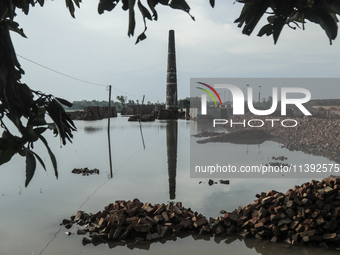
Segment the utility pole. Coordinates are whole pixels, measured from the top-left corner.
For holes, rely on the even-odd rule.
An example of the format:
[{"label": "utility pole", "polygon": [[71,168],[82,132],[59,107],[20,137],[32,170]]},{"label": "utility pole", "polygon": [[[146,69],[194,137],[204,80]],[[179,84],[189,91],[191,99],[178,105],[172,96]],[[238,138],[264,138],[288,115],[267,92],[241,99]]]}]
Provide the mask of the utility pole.
[{"label": "utility pole", "polygon": [[140,124],[140,120],[142,115],[143,106],[145,95],[143,95],[142,104],[140,109],[140,113],[139,122]]},{"label": "utility pole", "polygon": [[108,131],[110,128],[110,124],[111,110],[111,88],[112,86],[110,85],[108,86],[109,90],[109,99],[108,114]]}]

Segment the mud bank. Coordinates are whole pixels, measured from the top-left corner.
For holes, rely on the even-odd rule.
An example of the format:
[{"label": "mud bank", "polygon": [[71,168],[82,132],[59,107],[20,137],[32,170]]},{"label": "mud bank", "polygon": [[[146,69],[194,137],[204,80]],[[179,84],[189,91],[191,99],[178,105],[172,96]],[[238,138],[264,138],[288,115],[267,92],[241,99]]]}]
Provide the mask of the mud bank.
[{"label": "mud bank", "polygon": [[[230,126],[226,126],[227,130],[231,132],[237,130],[262,130],[273,137],[269,140],[273,140],[284,144],[284,146],[290,150],[297,150],[316,155],[323,156],[340,164],[340,119],[326,119],[310,117],[296,118],[297,124],[295,127],[283,127],[280,123],[287,118],[278,117],[272,118],[276,120],[272,122],[265,121],[268,117],[257,116],[241,117],[232,117],[233,122],[245,122],[245,127],[242,125],[234,125],[231,129]],[[249,120],[256,120],[262,120],[266,124],[261,127],[249,127],[247,124]],[[252,125],[259,125],[263,122],[257,121],[259,122],[252,121]],[[271,126],[273,122],[274,127]]]},{"label": "mud bank", "polygon": [[[266,132],[262,130],[238,130],[230,133],[213,133],[210,138],[209,138],[202,140],[197,141],[197,143],[219,142],[223,142],[221,143],[227,142],[237,144],[260,144],[274,137]],[[202,135],[197,135],[197,137],[202,137]]]}]

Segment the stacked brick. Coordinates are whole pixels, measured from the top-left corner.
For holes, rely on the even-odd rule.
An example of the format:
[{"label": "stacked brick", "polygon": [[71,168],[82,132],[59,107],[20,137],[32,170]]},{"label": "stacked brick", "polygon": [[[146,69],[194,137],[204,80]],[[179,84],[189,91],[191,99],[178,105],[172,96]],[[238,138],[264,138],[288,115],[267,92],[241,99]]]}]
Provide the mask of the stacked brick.
[{"label": "stacked brick", "polygon": [[78,230],[78,234],[89,234],[90,239],[84,238],[83,243],[106,242],[110,240],[134,240],[138,242],[150,241],[171,235],[175,235],[188,231],[201,234],[228,235],[239,235],[243,237],[252,237],[269,240],[273,242],[282,241],[291,244],[301,243],[316,244],[322,247],[339,247],[340,239],[340,178],[329,177],[320,181],[313,180],[288,190],[285,194],[272,190],[266,193],[257,194],[254,202],[231,212],[221,211],[223,216],[208,219],[204,216],[187,208],[183,207],[181,202],[164,204],[141,203],[137,198],[132,201],[117,201],[106,206],[104,210],[92,215],[79,211],[69,220],[64,220],[63,224],[68,228],[74,223],[85,225],[84,229]]},{"label": "stacked brick", "polygon": [[91,215],[79,210],[76,215],[69,220],[62,220],[65,227],[70,228],[74,222],[80,225],[85,225],[85,228],[78,230],[78,234],[84,234],[89,233],[89,236],[92,240],[84,238],[82,243],[93,242],[105,242],[109,240],[120,240],[133,239],[138,242],[143,241],[149,241],[178,233],[181,231],[195,230],[199,232],[209,231],[208,220],[202,215],[192,211],[190,208],[184,208],[181,202],[164,204],[157,204],[153,205],[149,203],[141,203],[137,198],[132,201],[117,201],[106,206],[104,210]]},{"label": "stacked brick", "polygon": [[284,194],[273,190],[266,193],[257,194],[253,204],[249,204],[244,207],[240,207],[232,213],[225,213],[224,218],[224,223],[230,225],[228,230],[230,234],[237,233],[244,237],[248,237],[253,236],[259,239],[269,239],[274,242],[281,240],[292,244],[299,243],[313,243],[318,244],[323,247],[333,246],[338,247],[340,239],[340,179],[330,177],[323,180],[321,182],[313,180],[300,186],[296,186],[288,191]]}]

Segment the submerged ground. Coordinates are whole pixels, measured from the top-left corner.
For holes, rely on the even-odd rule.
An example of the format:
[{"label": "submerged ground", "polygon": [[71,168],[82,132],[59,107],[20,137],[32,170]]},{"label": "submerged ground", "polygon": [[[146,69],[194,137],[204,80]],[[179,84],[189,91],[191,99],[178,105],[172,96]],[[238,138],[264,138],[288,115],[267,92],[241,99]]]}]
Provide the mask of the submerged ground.
[{"label": "submerged ground", "polygon": [[[179,237],[175,241],[171,240],[164,243],[158,242],[145,247],[128,247],[126,243],[113,248],[107,244],[82,246],[80,237],[74,234],[68,236],[60,225],[61,221],[80,210],[95,212],[102,210],[104,206],[117,200],[131,200],[138,198],[144,202],[159,203],[171,201],[181,201],[183,205],[210,217],[220,216],[220,209],[229,211],[252,202],[255,194],[273,189],[284,192],[295,185],[312,180],[313,176],[294,179],[230,179],[230,185],[218,184],[209,186],[208,179],[190,178],[189,171],[190,129],[195,130],[195,123],[183,120],[177,121],[178,133],[177,155],[175,169],[168,169],[167,132],[172,135],[174,126],[165,121],[157,121],[153,123],[143,123],[141,129],[139,123],[127,122],[126,118],[120,117],[111,119],[111,136],[113,171],[113,178],[110,178],[106,120],[90,122],[76,121],[78,131],[75,135],[74,143],[60,149],[58,139],[48,138],[50,146],[58,158],[59,180],[55,179],[54,174],[44,147],[37,144],[35,151],[40,154],[47,165],[47,175],[43,169],[38,168],[34,177],[28,188],[24,188],[24,160],[19,157],[8,164],[1,167],[0,192],[1,235],[0,244],[1,254],[111,254],[115,252],[122,254],[154,254],[162,252],[164,254],[182,253],[189,254],[206,254],[211,252],[229,254],[276,254],[317,254],[321,251],[305,246],[301,247],[283,248],[278,244],[273,244],[253,239],[230,238],[224,239],[212,238],[208,241],[195,236]],[[266,142],[260,145],[220,145],[226,155],[235,159],[246,160],[250,162],[269,162],[273,156],[286,156],[288,162],[332,162],[322,157],[318,157],[298,152],[292,152],[280,147],[278,143]],[[100,170],[100,175],[86,176],[72,174],[72,169],[81,167],[96,168]],[[331,254],[335,251],[323,250],[322,252]],[[208,144],[206,146],[207,150],[212,147]]]}]

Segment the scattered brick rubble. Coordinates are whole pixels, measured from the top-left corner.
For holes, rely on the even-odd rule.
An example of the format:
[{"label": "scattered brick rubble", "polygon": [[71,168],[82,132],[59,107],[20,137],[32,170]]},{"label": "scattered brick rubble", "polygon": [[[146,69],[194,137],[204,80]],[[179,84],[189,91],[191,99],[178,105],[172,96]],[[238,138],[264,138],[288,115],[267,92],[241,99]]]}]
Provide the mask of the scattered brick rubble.
[{"label": "scattered brick rubble", "polygon": [[82,174],[83,176],[88,175],[86,176],[94,174],[99,174],[99,169],[96,168],[92,169],[91,170],[86,167],[84,168],[74,168],[71,172],[75,174]]},{"label": "scattered brick rubble", "polygon": [[340,178],[330,177],[319,182],[314,180],[301,186],[296,186],[292,189],[288,190],[285,194],[272,190],[266,193],[256,194],[258,199],[244,207],[240,206],[238,209],[231,213],[225,213],[224,218],[225,222],[231,222],[235,229],[231,232],[235,232],[244,237],[253,236],[259,239],[269,239],[273,242],[281,240],[291,244],[300,243],[315,243],[322,247],[334,246],[338,248],[340,237]]},{"label": "scattered brick rubble", "polygon": [[279,156],[277,157],[273,156],[272,159],[274,160],[278,160],[283,161],[289,159],[287,157],[283,156]]},{"label": "scattered brick rubble", "polygon": [[[210,178],[208,182],[207,182],[209,186],[211,186],[215,184],[218,184],[218,182],[216,182],[211,179]],[[219,183],[222,184],[229,185],[230,183],[230,181],[228,180],[219,180]],[[205,182],[201,181],[199,181],[199,185],[200,184],[204,183],[205,185]]]},{"label": "scattered brick rubble", "polygon": [[314,244],[324,247],[339,247],[340,235],[340,178],[330,177],[319,182],[314,180],[288,190],[285,194],[272,190],[266,193],[257,194],[253,204],[249,204],[244,207],[240,206],[232,212],[221,211],[223,216],[208,219],[204,216],[187,208],[183,207],[181,202],[162,204],[141,203],[137,198],[132,201],[117,201],[106,206],[104,210],[92,215],[79,211],[69,220],[63,220],[62,224],[69,229],[74,222],[85,227],[76,233],[81,234],[89,233],[90,240],[84,236],[82,244],[106,242],[110,240],[133,240],[137,243],[146,241],[150,241],[191,231],[192,233],[220,235],[238,235],[242,237],[254,237],[258,239],[267,239],[273,242],[282,241],[291,244],[303,243]]}]

